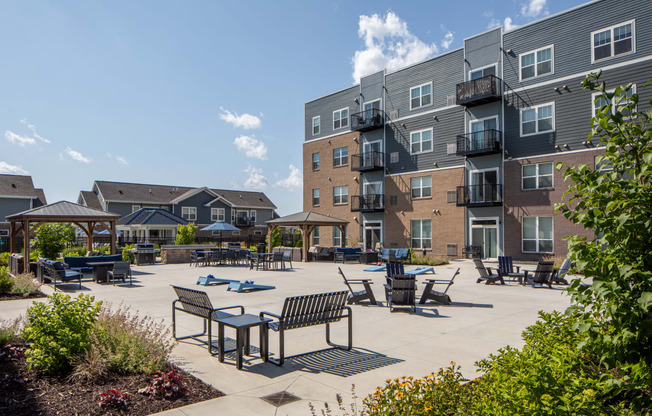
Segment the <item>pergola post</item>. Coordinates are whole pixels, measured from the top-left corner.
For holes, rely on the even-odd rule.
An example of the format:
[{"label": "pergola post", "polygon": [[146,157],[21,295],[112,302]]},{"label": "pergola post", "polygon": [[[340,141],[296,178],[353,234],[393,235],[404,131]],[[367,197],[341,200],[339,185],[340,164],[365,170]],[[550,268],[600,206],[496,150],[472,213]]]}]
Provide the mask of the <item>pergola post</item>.
[{"label": "pergola post", "polygon": [[268,243],[269,247],[268,248],[268,252],[272,253],[272,237],[273,231],[279,226],[273,225],[269,225],[268,223]]},{"label": "pergola post", "polygon": [[19,272],[25,272],[29,270],[30,243],[30,233],[29,220],[25,220],[23,223],[24,245],[23,266],[23,270],[19,270]]},{"label": "pergola post", "polygon": [[87,225],[87,231],[86,229],[88,239],[87,240],[87,250],[90,252],[94,251],[93,250],[93,235],[95,223],[93,222],[88,222]]},{"label": "pergola post", "polygon": [[345,231],[346,225],[338,225],[339,230],[340,228],[341,236],[341,247],[345,247],[346,246],[345,241]]}]

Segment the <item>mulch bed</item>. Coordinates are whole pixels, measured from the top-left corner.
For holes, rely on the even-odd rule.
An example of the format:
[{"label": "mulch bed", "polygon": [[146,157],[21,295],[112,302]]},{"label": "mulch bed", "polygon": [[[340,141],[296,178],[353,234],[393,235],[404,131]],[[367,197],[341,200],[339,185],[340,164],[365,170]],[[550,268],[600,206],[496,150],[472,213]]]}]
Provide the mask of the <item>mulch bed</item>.
[{"label": "mulch bed", "polygon": [[37,292],[31,294],[25,297],[15,294],[8,294],[4,293],[0,294],[0,301],[13,300],[27,299],[38,298],[43,298],[48,296],[41,291],[37,291]]},{"label": "mulch bed", "polygon": [[[0,415],[22,416],[51,415],[147,415],[223,396],[224,394],[180,369],[174,368],[183,378],[183,382],[190,394],[184,398],[174,400],[156,399],[137,393],[139,389],[148,386],[151,379],[150,375],[133,375],[125,376],[113,375],[98,383],[71,382],[64,378],[50,377],[40,377],[27,369],[24,353],[24,346],[19,345],[0,347]],[[126,409],[107,409],[99,407],[100,395],[112,389],[123,393],[128,393],[131,397]]]}]

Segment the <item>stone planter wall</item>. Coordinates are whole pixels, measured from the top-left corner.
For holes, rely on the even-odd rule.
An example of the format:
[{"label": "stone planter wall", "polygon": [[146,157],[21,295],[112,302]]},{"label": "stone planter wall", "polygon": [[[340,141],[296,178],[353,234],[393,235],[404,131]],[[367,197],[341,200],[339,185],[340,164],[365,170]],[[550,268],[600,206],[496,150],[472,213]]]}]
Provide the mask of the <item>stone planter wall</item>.
[{"label": "stone planter wall", "polygon": [[215,247],[215,245],[163,245],[161,248],[161,262],[164,264],[185,263],[189,263],[191,258],[191,250],[207,250]]}]

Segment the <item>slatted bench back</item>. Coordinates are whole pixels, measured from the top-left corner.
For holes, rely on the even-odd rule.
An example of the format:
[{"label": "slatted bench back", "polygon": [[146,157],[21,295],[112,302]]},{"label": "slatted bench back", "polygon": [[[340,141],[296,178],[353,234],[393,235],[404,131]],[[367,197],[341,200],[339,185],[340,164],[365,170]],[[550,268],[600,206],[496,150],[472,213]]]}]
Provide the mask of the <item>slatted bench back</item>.
[{"label": "slatted bench back", "polygon": [[192,289],[175,286],[172,286],[177,294],[179,302],[182,306],[183,311],[193,315],[208,319],[214,309],[208,296],[205,292]]},{"label": "slatted bench back", "polygon": [[282,324],[285,329],[292,329],[336,322],[340,321],[346,309],[345,303],[348,296],[348,291],[334,292],[299,296],[286,298],[282,313]]}]

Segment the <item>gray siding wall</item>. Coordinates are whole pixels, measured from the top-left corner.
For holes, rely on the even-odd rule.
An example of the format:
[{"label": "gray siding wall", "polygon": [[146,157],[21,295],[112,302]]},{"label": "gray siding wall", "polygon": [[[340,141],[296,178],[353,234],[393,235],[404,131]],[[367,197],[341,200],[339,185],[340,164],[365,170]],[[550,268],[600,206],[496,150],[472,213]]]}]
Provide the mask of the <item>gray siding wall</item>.
[{"label": "gray siding wall", "polygon": [[[386,82],[387,91],[385,107],[388,117],[392,111],[397,110],[399,118],[438,108],[447,106],[447,96],[456,94],[456,84],[464,81],[463,75],[464,63],[463,49],[459,49],[405,69],[386,75]],[[410,111],[410,88],[432,81],[433,89],[432,105]]]},{"label": "gray siding wall", "polygon": [[142,208],[145,207],[162,208],[170,211],[169,205],[162,205],[142,203],[135,203],[113,202],[108,202],[106,211],[118,214],[123,217],[133,212],[132,207],[134,205],[138,205]]},{"label": "gray siding wall", "polygon": [[499,26],[499,28],[465,40],[464,48],[466,63],[465,79],[469,80],[469,71],[474,69],[481,68],[494,64],[498,65],[496,75],[500,77],[500,59],[501,36],[502,30]]},{"label": "gray siding wall", "polygon": [[[504,80],[509,88],[516,88],[550,80],[554,78],[567,76],[586,71],[594,71],[602,66],[615,64],[628,60],[652,54],[652,2],[648,0],[605,0],[600,2],[590,4],[572,11],[514,30],[504,35],[504,49],[514,51],[510,56],[505,53]],[[635,19],[636,37],[635,53],[626,54],[592,63],[592,45],[591,32]],[[519,55],[554,43],[554,66],[553,73],[519,82]]]},{"label": "gray siding wall", "polygon": [[206,192],[201,192],[199,193],[179,202],[173,206],[173,213],[182,218],[182,207],[197,207],[197,218],[195,222],[197,224],[211,224],[211,207],[203,206],[215,198],[215,196]]},{"label": "gray siding wall", "polygon": [[0,222],[6,222],[6,216],[22,212],[28,210],[32,208],[30,204],[32,200],[28,199],[4,198],[0,198]]},{"label": "gray siding wall", "polygon": [[[360,91],[360,87],[356,85],[346,89],[312,101],[305,104],[305,140],[307,141],[323,137],[346,132],[350,130],[350,117],[351,113],[356,112],[358,107],[353,100],[359,97]],[[349,126],[344,128],[333,130],[333,111],[348,107],[349,111]],[[320,116],[321,126],[320,134],[316,135],[312,135],[312,118],[316,116]]]},{"label": "gray siding wall", "polygon": [[[382,98],[383,94],[384,76],[384,71],[381,71],[374,74],[369,75],[361,79],[360,88],[360,92],[362,97],[361,105],[365,102],[374,101]],[[359,111],[363,110],[361,106],[360,110],[354,110],[353,112]]]},{"label": "gray siding wall", "polygon": [[[579,150],[588,148],[581,142],[586,141],[591,129],[590,123],[593,103],[591,91],[582,91],[580,84],[584,77],[578,77],[563,83],[569,87],[570,91],[560,89],[559,93],[553,90],[554,86],[545,86],[516,93],[512,92],[505,95],[505,144],[506,156],[515,158],[556,152],[555,145],[560,146],[561,150]],[[645,83],[652,78],[652,65],[648,62],[643,62],[604,72],[600,80],[606,81],[608,89],[631,82],[636,83],[639,96],[639,111],[650,108],[649,101],[652,95],[652,88],[642,88]],[[555,102],[555,131],[550,133],[520,137],[520,109],[548,102]],[[564,144],[568,144],[569,148],[565,149]]]},{"label": "gray siding wall", "polygon": [[[463,166],[464,158],[459,156],[447,154],[447,144],[456,142],[457,134],[464,134],[464,111],[460,106],[436,113],[438,120],[433,120],[433,113],[405,120],[405,128],[398,124],[389,123],[386,127],[386,157],[389,173],[403,173],[420,170],[436,168],[433,163],[437,162],[438,167]],[[410,155],[410,132],[421,130],[433,127],[433,151],[415,155]],[[399,163],[389,163],[391,152],[399,152]]]}]

